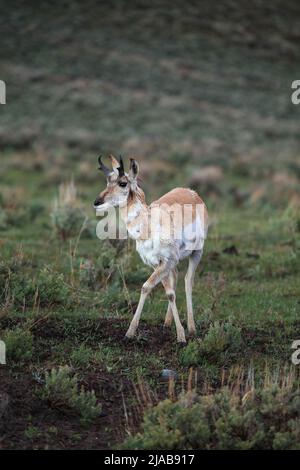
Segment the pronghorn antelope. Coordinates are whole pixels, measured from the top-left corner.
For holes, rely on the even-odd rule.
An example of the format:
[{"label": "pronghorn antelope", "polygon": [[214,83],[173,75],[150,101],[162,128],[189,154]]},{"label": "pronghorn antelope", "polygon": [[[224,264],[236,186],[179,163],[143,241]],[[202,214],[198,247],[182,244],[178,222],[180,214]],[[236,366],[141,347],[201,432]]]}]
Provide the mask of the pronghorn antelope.
[{"label": "pronghorn antelope", "polygon": [[124,170],[124,165],[121,156],[119,161],[111,155],[112,170],[105,166],[99,157],[99,169],[103,171],[107,181],[107,187],[99,195],[94,202],[94,207],[98,213],[113,207],[119,207],[121,217],[125,224],[130,237],[136,240],[136,248],[143,262],[151,266],[154,270],[148,280],[143,284],[138,305],[125,338],[132,338],[136,332],[146,298],[158,283],[162,283],[168,299],[168,306],[164,325],[169,328],[174,317],[178,342],[186,343],[185,333],[179,317],[176,302],[177,266],[180,260],[189,257],[188,269],[185,278],[185,288],[186,294],[188,334],[195,335],[195,326],[192,301],[192,290],[196,268],[200,261],[207,232],[208,218],[206,206],[198,194],[194,190],[183,188],[175,188],[148,206],[146,202],[144,193],[138,184],[138,164],[135,159],[130,158],[130,168],[128,174]]}]

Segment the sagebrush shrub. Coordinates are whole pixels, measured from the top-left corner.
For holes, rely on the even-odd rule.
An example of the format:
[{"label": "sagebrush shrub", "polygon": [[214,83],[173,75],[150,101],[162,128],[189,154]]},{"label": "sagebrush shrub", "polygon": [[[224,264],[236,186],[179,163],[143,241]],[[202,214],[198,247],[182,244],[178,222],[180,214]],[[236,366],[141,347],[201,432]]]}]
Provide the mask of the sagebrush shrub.
[{"label": "sagebrush shrub", "polygon": [[222,323],[216,320],[214,323],[210,325],[208,330],[204,337],[190,342],[183,351],[181,357],[182,363],[185,365],[196,365],[200,363],[203,358],[211,358],[216,361],[223,358],[223,353],[232,354],[240,351],[242,344],[241,330],[230,321]]},{"label": "sagebrush shrub", "polygon": [[8,225],[8,221],[6,212],[0,206],[0,230],[6,230]]},{"label": "sagebrush shrub", "polygon": [[193,340],[188,342],[188,343],[182,351],[181,356],[181,361],[184,366],[197,365],[199,361],[200,350],[199,341],[200,340]]},{"label": "sagebrush shrub", "polygon": [[6,351],[8,360],[17,362],[21,362],[26,361],[32,358],[33,350],[33,337],[30,331],[17,327],[16,329],[10,330],[5,331],[3,337],[6,347]]},{"label": "sagebrush shrub", "polygon": [[93,353],[92,349],[88,347],[83,344],[78,347],[78,348],[74,349],[70,357],[72,365],[79,367],[86,366],[90,361],[92,357]]},{"label": "sagebrush shrub", "polygon": [[28,217],[29,221],[31,222],[36,220],[36,218],[45,212],[45,206],[39,202],[34,201],[29,204],[27,209]]},{"label": "sagebrush shrub", "polygon": [[97,399],[93,390],[91,391],[85,391],[83,387],[79,388],[77,375],[71,375],[71,369],[67,366],[56,369],[52,369],[50,373],[47,372],[45,376],[45,386],[41,396],[55,407],[72,409],[75,411],[81,416],[81,422],[84,424],[89,423],[100,415],[102,408],[101,404],[97,403]]},{"label": "sagebrush shrub", "polygon": [[46,267],[40,270],[35,277],[31,277],[27,272],[22,271],[27,262],[24,258],[15,256],[8,262],[0,262],[0,298],[7,292],[14,301],[15,305],[20,306],[26,305],[31,306],[38,302],[42,306],[48,306],[54,304],[67,304],[70,296],[70,289],[64,279],[64,275],[51,270]]},{"label": "sagebrush shrub", "polygon": [[128,449],[180,449],[184,450],[209,449],[300,449],[300,390],[282,389],[277,386],[256,392],[245,400],[225,388],[212,395],[199,396],[191,391],[183,395],[175,402],[168,400],[163,401],[145,413],[142,431],[126,440],[121,448]]},{"label": "sagebrush shrub", "polygon": [[60,207],[54,208],[51,214],[52,221],[55,231],[62,240],[65,240],[70,237],[74,236],[78,234],[86,218],[84,213],[81,209],[73,207]]},{"label": "sagebrush shrub", "polygon": [[0,299],[10,287],[11,283],[11,278],[13,273],[21,273],[21,268],[25,266],[27,261],[23,257],[19,256],[15,256],[5,261],[0,261]]},{"label": "sagebrush shrub", "polygon": [[54,231],[63,241],[70,237],[77,235],[84,229],[86,234],[91,236],[95,229],[93,222],[89,221],[77,197],[77,189],[73,181],[65,184],[61,184],[59,188],[59,195],[55,200],[52,208],[51,215]]},{"label": "sagebrush shrub", "polygon": [[242,344],[242,340],[240,328],[236,326],[231,322],[223,322],[223,323],[216,321],[210,326],[208,331],[200,343],[201,353],[209,355],[214,355],[222,352],[228,349],[231,353],[239,350]]},{"label": "sagebrush shrub", "polygon": [[86,425],[98,417],[99,417],[102,409],[101,405],[97,403],[97,399],[94,390],[90,391],[85,391],[83,387],[81,387],[80,391],[77,396],[76,400],[74,402],[74,408],[80,413],[81,417],[81,422]]},{"label": "sagebrush shrub", "polygon": [[68,304],[70,293],[70,289],[65,282],[63,274],[52,271],[47,268],[42,268],[34,279],[27,275],[22,276],[17,273],[11,275],[10,284],[11,294],[16,305],[24,305],[31,306],[37,303],[42,307],[60,304]]},{"label": "sagebrush shrub", "polygon": [[[80,280],[81,284],[93,289],[104,283],[107,284],[107,279],[109,278],[111,284],[123,285],[124,281],[122,278],[122,269],[125,271],[124,265],[126,265],[126,282],[128,282],[128,274],[127,272],[128,264],[131,260],[131,253],[124,252],[122,243],[118,244],[119,243],[114,244],[107,240],[101,240],[99,243],[99,254],[92,260],[88,258],[84,258],[80,260],[79,271]],[[135,264],[132,268],[135,273],[137,270]]]},{"label": "sagebrush shrub", "polygon": [[94,288],[103,282],[106,282],[107,278],[112,276],[117,270],[116,251],[108,242],[102,241],[100,247],[99,256],[93,260],[87,259],[82,259],[80,263],[80,282],[90,288]]}]

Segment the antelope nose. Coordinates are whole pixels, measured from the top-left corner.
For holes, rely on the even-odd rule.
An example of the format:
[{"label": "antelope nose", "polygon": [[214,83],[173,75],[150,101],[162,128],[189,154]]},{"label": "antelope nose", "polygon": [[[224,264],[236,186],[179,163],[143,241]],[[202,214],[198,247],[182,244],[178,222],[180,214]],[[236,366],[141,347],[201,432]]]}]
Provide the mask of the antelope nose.
[{"label": "antelope nose", "polygon": [[95,199],[94,203],[94,207],[96,207],[102,204],[103,204],[103,198],[99,197]]}]

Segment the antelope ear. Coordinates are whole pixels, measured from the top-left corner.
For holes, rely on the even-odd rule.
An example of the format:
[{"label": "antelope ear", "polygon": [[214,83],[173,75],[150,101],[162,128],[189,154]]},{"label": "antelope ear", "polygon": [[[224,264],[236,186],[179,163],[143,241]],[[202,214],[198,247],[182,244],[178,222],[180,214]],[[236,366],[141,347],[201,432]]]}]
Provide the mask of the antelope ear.
[{"label": "antelope ear", "polygon": [[134,179],[136,179],[138,175],[139,171],[139,166],[136,160],[132,158],[130,158],[130,164],[129,175]]},{"label": "antelope ear", "polygon": [[109,155],[109,159],[110,158],[113,170],[118,176],[119,174],[118,168],[120,167],[120,163],[119,162],[113,155]]}]

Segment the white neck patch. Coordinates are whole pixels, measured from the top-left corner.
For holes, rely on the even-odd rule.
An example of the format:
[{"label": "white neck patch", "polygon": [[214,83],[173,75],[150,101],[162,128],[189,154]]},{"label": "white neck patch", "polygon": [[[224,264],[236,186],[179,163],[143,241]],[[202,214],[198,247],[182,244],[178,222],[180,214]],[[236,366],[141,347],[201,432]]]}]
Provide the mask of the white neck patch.
[{"label": "white neck patch", "polygon": [[137,203],[130,207],[130,208],[127,214],[127,223],[131,222],[133,220],[138,217],[141,211],[141,209],[140,204]]}]

